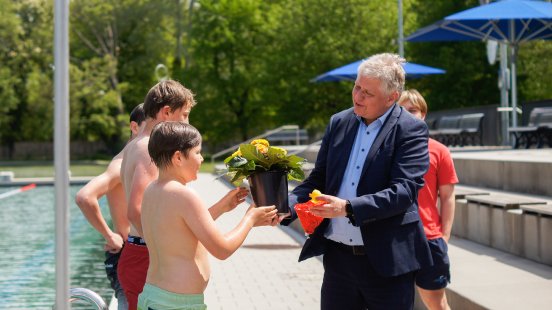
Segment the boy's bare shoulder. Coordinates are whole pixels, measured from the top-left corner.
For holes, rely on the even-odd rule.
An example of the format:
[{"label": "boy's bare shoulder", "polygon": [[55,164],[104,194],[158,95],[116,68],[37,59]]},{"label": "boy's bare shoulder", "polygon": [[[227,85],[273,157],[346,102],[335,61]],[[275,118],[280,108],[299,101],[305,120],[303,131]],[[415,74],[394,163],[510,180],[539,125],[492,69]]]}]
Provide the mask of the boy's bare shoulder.
[{"label": "boy's bare shoulder", "polygon": [[173,181],[168,183],[163,187],[167,200],[171,202],[171,204],[176,204],[180,206],[184,205],[192,209],[201,207],[202,203],[196,191],[190,187],[183,184],[177,181]]}]

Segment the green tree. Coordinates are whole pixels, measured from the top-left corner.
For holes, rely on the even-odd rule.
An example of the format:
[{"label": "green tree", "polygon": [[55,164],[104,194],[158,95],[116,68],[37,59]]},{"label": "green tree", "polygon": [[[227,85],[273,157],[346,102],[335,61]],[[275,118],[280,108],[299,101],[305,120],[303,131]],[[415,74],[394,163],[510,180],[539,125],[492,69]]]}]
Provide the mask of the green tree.
[{"label": "green tree", "polygon": [[279,102],[279,121],[295,123],[312,128],[316,131],[321,131],[326,124],[330,115],[351,105],[351,96],[352,82],[314,83],[308,82],[318,75],[335,68],[380,52],[396,52],[395,38],[397,33],[396,18],[396,1],[342,0],[303,0],[301,1],[283,1],[279,13],[277,35],[269,65],[273,80],[266,84],[271,90],[267,97]]},{"label": "green tree", "polygon": [[201,1],[201,8],[195,11],[192,32],[192,61],[189,72],[181,79],[196,92],[199,103],[192,115],[193,122],[202,130],[205,141],[217,142],[237,137],[245,139],[255,133],[254,129],[263,126],[270,128],[274,125],[270,115],[275,113],[274,107],[262,100],[263,84],[264,75],[270,74],[264,60],[271,47],[268,29],[273,26],[269,15],[273,3],[259,0],[234,1],[230,0],[214,1]]},{"label": "green tree", "polygon": [[[2,11],[0,13],[0,44],[2,68],[0,72],[0,94],[2,102],[2,113],[0,125],[2,143],[13,150],[14,143],[26,138],[35,137],[27,134],[23,127],[29,124],[29,108],[28,103],[33,94],[29,94],[27,85],[29,78],[35,78],[37,74],[43,75],[45,81],[50,79],[52,63],[52,7],[50,1],[7,1],[1,0]],[[52,120],[45,119],[41,117],[33,121],[52,125]]]},{"label": "green tree", "polygon": [[519,102],[548,99],[552,99],[552,75],[552,61],[549,60],[550,55],[552,55],[552,41],[532,41],[523,44],[519,47],[517,68],[518,74]]},{"label": "green tree", "polygon": [[[494,104],[500,103],[500,94],[497,85],[498,73],[498,64],[489,65],[487,61],[486,47],[483,42],[475,41],[473,42],[450,42],[406,43],[406,53],[409,60],[426,65],[442,68],[446,70],[446,74],[442,75],[428,76],[420,79],[407,81],[408,87],[419,89],[426,99],[431,111]],[[405,15],[405,31],[407,35],[422,27],[426,26],[454,13],[480,5],[478,0],[464,0],[462,1],[439,1],[429,5],[424,1],[418,1],[412,4],[411,9]]]},{"label": "green tree", "polygon": [[174,1],[133,0],[115,1],[91,0],[72,1],[71,9],[72,37],[71,43],[72,81],[72,116],[72,136],[79,139],[104,141],[115,153],[120,149],[120,145],[127,137],[127,125],[128,113],[134,106],[142,101],[149,88],[156,82],[154,78],[154,69],[156,65],[167,61],[170,51],[166,48],[172,45],[171,29],[174,21],[169,19],[171,10],[175,7]]}]

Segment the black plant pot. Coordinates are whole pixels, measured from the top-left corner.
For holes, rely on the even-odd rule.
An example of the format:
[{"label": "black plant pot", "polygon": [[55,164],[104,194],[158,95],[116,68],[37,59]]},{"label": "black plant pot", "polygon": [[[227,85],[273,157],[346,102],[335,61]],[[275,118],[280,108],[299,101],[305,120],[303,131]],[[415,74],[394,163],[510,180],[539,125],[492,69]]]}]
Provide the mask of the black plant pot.
[{"label": "black plant pot", "polygon": [[287,171],[267,171],[265,172],[260,172],[252,174],[248,178],[251,193],[254,201],[257,206],[266,206],[275,205],[280,215],[290,213],[288,201],[288,190]]}]

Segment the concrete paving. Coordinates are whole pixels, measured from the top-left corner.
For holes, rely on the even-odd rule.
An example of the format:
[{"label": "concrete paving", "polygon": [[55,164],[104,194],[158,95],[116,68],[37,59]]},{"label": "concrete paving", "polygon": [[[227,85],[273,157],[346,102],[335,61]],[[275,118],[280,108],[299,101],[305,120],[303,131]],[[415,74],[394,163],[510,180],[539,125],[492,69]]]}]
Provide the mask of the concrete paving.
[{"label": "concrete paving", "polygon": [[451,262],[451,268],[452,282],[448,289],[458,295],[479,306],[477,307],[455,307],[465,309],[552,309],[552,267],[487,247],[478,244],[464,239],[452,238],[449,244],[449,254]]},{"label": "concrete paving", "polygon": [[[239,250],[226,261],[220,261],[214,258],[210,259],[212,269],[211,280],[205,293],[206,303],[210,309],[319,309],[320,287],[322,281],[323,269],[320,259],[312,259],[299,263],[297,261],[301,245],[304,241],[305,236],[287,227],[260,227],[253,230]],[[448,294],[456,309],[550,309],[552,302],[552,267],[497,250],[460,238],[453,238],[449,245],[452,279]],[[198,191],[209,206],[222,197],[230,188],[211,174],[200,174],[199,179],[190,185]],[[221,230],[228,231],[238,222],[248,206],[243,204],[232,212],[224,215],[216,221]]]},{"label": "concrete paving", "polygon": [[[209,309],[319,309],[320,293],[320,288],[322,281],[323,269],[321,261],[317,259],[310,259],[301,263],[297,262],[301,246],[300,240],[305,238],[288,228],[284,227],[257,227],[252,230],[243,245],[231,257],[223,262],[210,256],[211,268],[211,278],[205,294],[206,303]],[[210,174],[200,174],[198,180],[190,184],[200,195],[209,206],[224,196],[230,189],[227,185]],[[231,230],[242,218],[249,204],[244,203],[231,212],[220,217],[217,221],[218,227],[225,232]]]}]

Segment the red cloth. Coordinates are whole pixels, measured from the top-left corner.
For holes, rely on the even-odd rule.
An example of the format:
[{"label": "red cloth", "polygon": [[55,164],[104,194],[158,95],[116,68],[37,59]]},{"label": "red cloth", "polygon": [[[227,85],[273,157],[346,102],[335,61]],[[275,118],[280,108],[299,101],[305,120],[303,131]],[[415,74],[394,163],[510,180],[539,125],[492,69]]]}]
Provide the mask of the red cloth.
[{"label": "red cloth", "polygon": [[418,195],[419,209],[419,213],[423,223],[424,229],[427,239],[434,239],[442,237],[442,228],[440,214],[437,207],[438,191],[439,186],[458,183],[458,179],[454,167],[453,160],[447,147],[435,140],[430,138],[428,142],[429,149],[430,163],[428,171],[424,177],[425,183],[424,187],[420,190]]},{"label": "red cloth", "polygon": [[125,243],[118,264],[117,270],[119,281],[123,289],[128,302],[129,310],[136,310],[137,308],[138,295],[142,292],[146,280],[147,272],[149,265],[149,259],[148,250],[146,246],[129,243]]},{"label": "red cloth", "polygon": [[309,209],[311,206],[324,204],[326,202],[322,201],[315,203],[311,201],[308,201],[304,203],[299,203],[294,206],[295,209],[305,233],[312,234],[317,226],[322,222],[323,218],[315,215],[311,213]]}]

